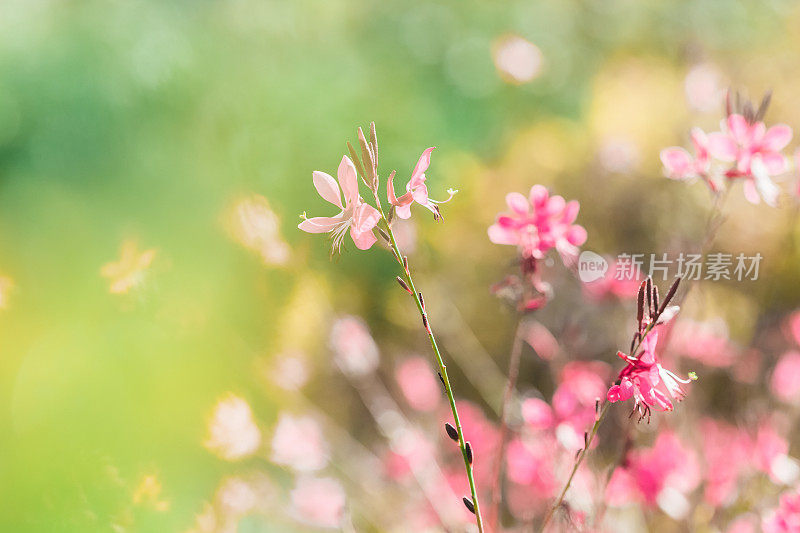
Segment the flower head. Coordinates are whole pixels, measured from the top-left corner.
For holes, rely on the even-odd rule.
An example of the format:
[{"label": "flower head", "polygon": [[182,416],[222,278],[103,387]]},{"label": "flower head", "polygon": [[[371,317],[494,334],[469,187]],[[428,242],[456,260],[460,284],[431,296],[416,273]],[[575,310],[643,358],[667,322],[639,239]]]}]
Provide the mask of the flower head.
[{"label": "flower head", "polygon": [[406,186],[406,193],[399,197],[396,196],[393,183],[394,173],[390,175],[387,182],[387,195],[389,203],[394,206],[398,217],[404,219],[411,218],[411,205],[415,202],[430,210],[438,220],[441,215],[437,204],[449,202],[457,191],[453,189],[448,190],[449,196],[447,200],[439,201],[429,198],[425,173],[429,166],[431,154],[435,147],[429,147],[423,153],[419,159]]},{"label": "flower head", "polygon": [[694,158],[684,149],[680,147],[672,147],[663,149],[659,154],[665,170],[665,174],[671,179],[684,180],[700,178],[708,181],[710,186],[714,187],[713,182],[709,180],[711,163],[708,146],[708,136],[699,128],[693,128],[691,132],[691,139],[695,154]]},{"label": "flower head", "polygon": [[792,137],[792,129],[783,123],[767,129],[764,122],[746,119],[744,115],[733,113],[723,123],[723,132],[711,133],[708,138],[708,151],[716,158],[722,161],[735,163],[733,167],[725,173],[728,178],[746,178],[744,186],[745,197],[752,203],[758,203],[760,196],[769,205],[774,205],[779,191],[776,185],[771,181],[771,177],[786,172],[788,167],[786,159],[781,152],[788,144]]},{"label": "flower head", "polygon": [[[372,206],[364,202],[358,191],[358,183],[355,166],[347,156],[343,156],[337,172],[338,184],[329,174],[319,171],[314,171],[312,175],[314,185],[321,197],[341,209],[340,213],[332,217],[322,217],[306,218],[298,225],[299,229],[311,233],[331,233],[332,239],[332,251],[336,252],[341,250],[341,244],[345,234],[348,230],[357,248],[364,250],[369,249],[377,240],[372,231],[380,219],[380,212]],[[345,200],[342,204],[342,194]]]},{"label": "flower head", "polygon": [[672,372],[664,368],[658,360],[655,352],[658,336],[658,331],[653,331],[641,342],[641,352],[637,358],[618,351],[618,356],[625,360],[628,364],[620,373],[618,383],[614,385],[608,390],[607,397],[610,402],[624,401],[632,397],[635,401],[634,410],[640,412],[640,419],[650,413],[650,408],[655,406],[658,410],[669,411],[673,409],[672,399],[680,401],[686,394],[680,384],[686,384],[696,378],[692,373],[688,379],[682,379]]},{"label": "flower head", "polygon": [[574,224],[580,207],[577,201],[566,202],[562,196],[551,196],[543,185],[533,185],[528,198],[519,193],[513,192],[506,195],[506,201],[511,212],[507,214],[500,214],[488,231],[490,240],[495,244],[516,245],[524,258],[540,259],[551,249],[555,248],[566,262],[575,260],[578,253],[578,247],[586,241],[587,233],[582,226]]}]

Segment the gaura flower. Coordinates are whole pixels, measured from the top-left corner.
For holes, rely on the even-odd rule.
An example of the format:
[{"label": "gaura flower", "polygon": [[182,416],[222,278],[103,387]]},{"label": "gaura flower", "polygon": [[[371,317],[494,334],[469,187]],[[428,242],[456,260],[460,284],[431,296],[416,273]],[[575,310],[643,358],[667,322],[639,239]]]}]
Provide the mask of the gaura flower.
[{"label": "gaura flower", "polygon": [[759,196],[769,205],[774,206],[779,190],[769,177],[785,173],[788,168],[787,162],[781,152],[789,143],[792,137],[792,129],[784,124],[779,124],[767,129],[763,121],[749,122],[742,114],[731,114],[723,124],[723,131],[710,134],[708,138],[708,149],[711,155],[722,161],[735,162],[735,166],[725,174],[730,178],[745,177],[744,191],[746,198],[752,203],[759,203]]},{"label": "gaura flower", "polygon": [[506,195],[506,201],[511,211],[509,214],[500,214],[488,231],[489,238],[494,244],[516,245],[524,258],[541,259],[550,249],[555,248],[560,254],[565,262],[572,262],[578,256],[578,247],[586,241],[587,235],[586,231],[582,226],[574,224],[580,207],[577,201],[566,202],[562,196],[551,196],[543,185],[533,185],[528,198],[519,193],[513,192]]},{"label": "gaura flower", "polygon": [[629,364],[619,373],[619,384],[615,384],[608,390],[607,397],[610,402],[624,401],[632,397],[635,399],[634,412],[638,411],[641,418],[649,415],[651,407],[655,407],[659,410],[670,412],[673,408],[672,399],[680,401],[686,394],[681,385],[689,383],[697,377],[691,372],[688,379],[681,379],[671,371],[664,369],[656,357],[655,351],[658,338],[658,331],[652,331],[641,343],[642,351],[638,357],[633,357],[620,352],[616,354]]},{"label": "gaura flower", "polygon": [[438,205],[450,201],[458,191],[453,189],[448,189],[449,196],[447,200],[439,201],[429,198],[427,189],[425,171],[429,168],[431,154],[435,147],[429,147],[423,153],[419,159],[406,186],[406,193],[397,198],[393,184],[394,174],[390,175],[387,182],[387,195],[389,203],[394,206],[398,217],[407,220],[411,215],[411,205],[416,202],[431,211],[437,219],[441,216]]},{"label": "gaura flower", "polygon": [[[299,229],[311,233],[331,233],[332,243],[332,251],[337,252],[341,250],[341,244],[348,229],[357,248],[364,250],[369,249],[377,240],[372,231],[380,219],[380,212],[372,206],[364,202],[359,194],[356,170],[352,162],[347,156],[343,156],[337,174],[339,185],[329,174],[319,171],[314,171],[312,175],[314,185],[321,197],[341,209],[340,213],[332,217],[320,217],[306,218],[298,225]],[[344,205],[342,201],[342,193],[344,198]]]},{"label": "gaura flower", "polygon": [[695,154],[694,158],[684,149],[680,147],[671,147],[663,149],[659,155],[664,166],[665,173],[668,178],[679,180],[686,180],[700,178],[708,181],[713,191],[717,188],[709,178],[709,174],[711,163],[708,145],[708,137],[700,128],[693,128],[691,132],[691,141],[693,145]]}]

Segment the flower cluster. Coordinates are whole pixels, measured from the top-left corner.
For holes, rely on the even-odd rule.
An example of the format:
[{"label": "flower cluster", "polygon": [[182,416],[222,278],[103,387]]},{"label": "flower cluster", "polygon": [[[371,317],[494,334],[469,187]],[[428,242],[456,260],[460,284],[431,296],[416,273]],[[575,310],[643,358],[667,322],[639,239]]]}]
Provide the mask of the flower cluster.
[{"label": "flower cluster", "polygon": [[663,302],[659,304],[657,288],[649,277],[641,284],[638,299],[639,308],[638,317],[639,327],[634,336],[630,355],[620,351],[616,354],[628,363],[619,373],[617,383],[608,390],[607,399],[611,402],[623,401],[634,398],[634,412],[639,412],[641,418],[650,415],[651,407],[663,411],[671,411],[674,407],[672,400],[680,400],[686,395],[681,385],[696,379],[695,373],[690,373],[688,378],[684,379],[664,368],[656,352],[659,332],[658,328],[677,314],[677,306],[668,306],[677,289],[680,279],[676,280],[668,292]]},{"label": "flower cluster", "polygon": [[767,95],[756,112],[750,103],[745,103],[741,110],[733,110],[730,105],[727,117],[722,122],[720,131],[707,134],[697,127],[690,132],[694,156],[681,147],[670,147],[661,151],[661,158],[667,177],[679,180],[703,179],[714,192],[726,186],[725,182],[740,179],[744,180],[744,195],[752,203],[758,203],[761,198],[770,206],[776,206],[779,189],[772,179],[786,172],[790,168],[782,151],[791,141],[792,129],[783,123],[767,128],[762,119],[770,100]]},{"label": "flower cluster", "polygon": [[583,227],[574,223],[577,217],[580,207],[577,201],[566,202],[564,198],[557,195],[551,197],[547,189],[540,185],[534,185],[527,198],[522,194],[514,192],[508,194],[505,200],[511,212],[498,215],[495,224],[488,229],[489,239],[496,244],[517,246],[523,258],[542,259],[549,250],[556,248],[565,263],[571,264],[577,258],[579,246],[586,242],[587,234]]}]

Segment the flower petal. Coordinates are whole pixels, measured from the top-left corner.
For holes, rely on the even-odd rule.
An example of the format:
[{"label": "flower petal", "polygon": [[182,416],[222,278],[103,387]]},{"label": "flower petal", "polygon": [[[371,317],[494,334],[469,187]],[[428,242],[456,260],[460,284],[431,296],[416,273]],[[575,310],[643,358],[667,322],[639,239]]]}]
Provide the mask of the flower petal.
[{"label": "flower petal", "polygon": [[409,219],[411,215],[411,201],[409,203],[396,206],[396,214],[399,218],[404,219]]},{"label": "flower petal", "polygon": [[735,140],[730,136],[726,134],[718,132],[709,134],[708,139],[708,149],[711,155],[716,158],[723,161],[732,161],[737,158],[738,148]]},{"label": "flower petal", "polygon": [[358,233],[362,232],[371,231],[376,226],[380,219],[380,213],[377,209],[370,205],[363,202],[355,211],[353,217],[352,226]]},{"label": "flower petal", "polygon": [[568,230],[566,234],[566,238],[569,243],[576,246],[581,246],[586,242],[587,238],[587,234],[586,229],[579,225],[572,225]]},{"label": "flower petal", "polygon": [[413,171],[408,185],[413,188],[424,182],[425,178],[424,174],[430,164],[431,153],[436,147],[429,147],[421,155]]},{"label": "flower petal", "polygon": [[318,171],[314,171],[312,174],[313,183],[320,196],[324,199],[342,209],[341,196],[339,187],[333,177],[324,172]]},{"label": "flower petal", "polygon": [[491,242],[502,245],[517,245],[519,241],[519,235],[515,230],[508,228],[496,223],[488,228],[488,235]]},{"label": "flower petal", "polygon": [[660,158],[664,166],[667,177],[674,179],[683,179],[689,176],[692,172],[692,162],[691,157],[687,151],[679,147],[664,148],[660,153]]},{"label": "flower petal", "polygon": [[343,156],[337,171],[338,180],[345,198],[345,206],[346,206],[355,201],[358,197],[358,184],[356,170],[352,161],[347,156]]},{"label": "flower petal", "polygon": [[539,209],[546,205],[549,197],[549,192],[544,186],[537,184],[532,187],[529,196],[529,200],[534,209]]},{"label": "flower petal", "polygon": [[737,114],[731,114],[727,120],[727,126],[730,133],[733,138],[739,145],[747,145],[751,139],[751,128],[744,116]]},{"label": "flower petal", "polygon": [[792,136],[792,129],[787,125],[781,123],[770,128],[765,134],[762,140],[762,145],[763,149],[776,152],[781,150],[787,146],[791,140]]},{"label": "flower petal", "polygon": [[525,196],[517,192],[511,192],[506,195],[506,202],[511,211],[521,216],[527,216],[529,209],[529,203]]},{"label": "flower petal", "polygon": [[316,217],[305,220],[298,225],[298,229],[311,233],[325,233],[334,229],[337,224],[344,220],[341,214],[334,217]]},{"label": "flower petal", "polygon": [[374,234],[371,230],[368,231],[358,232],[355,227],[351,227],[350,232],[352,238],[357,248],[361,250],[366,250],[370,248],[377,240]]}]

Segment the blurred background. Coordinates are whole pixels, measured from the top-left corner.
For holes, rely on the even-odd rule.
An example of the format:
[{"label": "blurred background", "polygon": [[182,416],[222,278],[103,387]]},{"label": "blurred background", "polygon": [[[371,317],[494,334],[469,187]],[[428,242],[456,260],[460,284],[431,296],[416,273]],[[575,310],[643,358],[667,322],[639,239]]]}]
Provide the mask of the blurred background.
[{"label": "blurred background", "polygon": [[[589,233],[585,248],[602,254],[671,252],[698,248],[712,204],[706,187],[664,180],[658,153],[664,146],[687,145],[689,128],[718,129],[726,87],[744,88],[753,98],[775,91],[766,122],[800,127],[798,52],[800,3],[783,1],[413,1],[131,0],[6,0],[0,4],[0,529],[4,531],[304,531],[323,527],[361,531],[437,531],[462,517],[460,479],[451,483],[456,497],[437,489],[434,477],[463,476],[441,430],[447,406],[430,393],[432,355],[412,303],[396,285],[397,266],[386,250],[348,250],[331,261],[326,239],[297,231],[298,214],[333,215],[312,187],[311,170],[333,173],[357,127],[377,122],[383,176],[395,168],[404,184],[423,149],[436,145],[427,181],[433,198],[443,198],[449,186],[460,190],[438,224],[422,209],[396,229],[410,257],[472,428],[496,426],[518,314],[489,290],[516,268],[513,248],[491,244],[485,233],[510,191],[526,192],[537,182],[582,205],[578,221]],[[793,345],[782,321],[800,302],[797,211],[787,194],[778,209],[749,205],[734,188],[714,250],[764,255],[758,281],[703,283],[685,302],[688,324],[722,342],[728,358],[715,366],[699,357],[676,366],[702,376],[670,421],[674,430],[692,435],[691,417],[716,416],[738,425],[773,412],[783,415],[782,437],[791,443],[796,409],[766,393],[774,364]],[[575,277],[552,265],[553,302],[535,315],[537,331],[565,361],[601,360],[617,371],[616,351],[627,346],[633,326],[630,300],[588,298]],[[615,511],[635,529],[723,530],[738,513],[756,505],[741,499],[724,513],[688,496],[685,513],[667,505]],[[555,386],[538,351],[525,344],[518,391],[549,400]],[[436,455],[442,470],[418,473],[409,457]],[[509,527],[529,521],[529,513],[505,506],[502,521]],[[763,490],[765,505],[775,505],[781,484]],[[656,420],[635,439],[650,444]],[[622,406],[608,431],[626,424]],[[787,191],[797,189],[792,175],[780,184]]]}]

